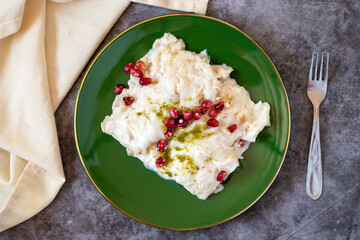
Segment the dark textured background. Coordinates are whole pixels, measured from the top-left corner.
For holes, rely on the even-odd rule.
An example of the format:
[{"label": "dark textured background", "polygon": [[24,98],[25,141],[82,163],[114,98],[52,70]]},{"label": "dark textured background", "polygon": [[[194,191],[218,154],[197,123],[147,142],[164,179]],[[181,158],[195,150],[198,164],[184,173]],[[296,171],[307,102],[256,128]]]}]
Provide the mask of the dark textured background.
[{"label": "dark textured background", "polygon": [[[76,95],[83,73],[57,111],[56,116],[61,152],[67,181],[53,202],[36,216],[0,234],[0,239],[170,239],[360,239],[360,156],[359,152],[360,94],[359,64],[360,60],[360,4],[358,0],[309,0],[305,1],[277,0],[258,1],[246,0],[210,0],[207,15],[223,20],[243,30],[258,42],[272,58],[282,77],[288,93],[292,112],[292,126],[290,144],[282,169],[273,184],[261,199],[247,211],[234,219],[212,228],[188,232],[179,232],[157,229],[135,221],[115,209],[99,194],[88,178],[80,162],[76,149],[73,134],[73,112]],[[315,202],[307,197],[305,190],[305,180],[312,122],[312,106],[306,95],[306,88],[311,54],[314,50],[331,52],[328,92],[320,110],[324,181],[323,196]],[[177,12],[165,9],[132,3],[117,22],[100,47],[101,48],[118,33],[141,20],[160,15]]]}]

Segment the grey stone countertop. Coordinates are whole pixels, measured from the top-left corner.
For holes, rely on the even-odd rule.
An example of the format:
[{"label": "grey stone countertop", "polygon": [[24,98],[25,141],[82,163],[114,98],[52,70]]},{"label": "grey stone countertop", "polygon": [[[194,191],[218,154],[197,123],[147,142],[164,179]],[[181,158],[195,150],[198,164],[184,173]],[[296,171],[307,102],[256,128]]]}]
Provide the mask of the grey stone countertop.
[{"label": "grey stone countertop", "polygon": [[[360,64],[360,2],[356,0],[308,0],[304,1],[276,0],[261,1],[241,0],[210,0],[206,15],[220,19],[234,25],[248,34],[261,45],[275,63],[281,75],[289,96],[292,118],[291,136],[288,150],[283,166],[273,184],[257,203],[239,216],[223,224],[206,229],[184,232],[159,229],[137,222],[117,210],[99,194],[87,176],[78,157],[73,133],[73,110],[78,89],[83,76],[83,72],[56,112],[56,120],[64,169],[67,180],[54,201],[36,216],[12,228],[0,233],[0,239],[188,239],[360,239],[360,138],[359,134],[360,124]],[[320,114],[324,183],[322,198],[316,201],[310,199],[305,192],[305,182],[313,112],[312,106],[306,94],[307,79],[312,51],[328,51],[330,55],[329,83],[327,96],[320,109]],[[152,17],[177,12],[171,10],[132,3],[116,23],[99,48],[100,49],[116,35],[128,27],[142,20]]]}]

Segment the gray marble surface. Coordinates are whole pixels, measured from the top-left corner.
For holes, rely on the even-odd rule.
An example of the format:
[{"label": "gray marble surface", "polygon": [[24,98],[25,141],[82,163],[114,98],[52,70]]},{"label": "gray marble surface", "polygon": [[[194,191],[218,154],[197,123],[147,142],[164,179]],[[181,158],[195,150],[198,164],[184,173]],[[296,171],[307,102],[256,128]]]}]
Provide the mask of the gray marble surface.
[{"label": "gray marble surface", "polygon": [[[226,21],[243,30],[258,42],[272,58],[282,77],[289,96],[292,115],[292,126],[290,144],[282,169],[271,187],[259,201],[248,210],[234,219],[212,228],[187,232],[180,232],[158,229],[140,223],[119,212],[102,197],[91,183],[81,165],[76,149],[73,134],[73,110],[76,96],[83,73],[57,111],[56,118],[62,157],[67,181],[56,198],[48,207],[32,218],[0,234],[0,239],[171,239],[360,239],[360,156],[359,145],[360,105],[356,102],[360,100],[360,5],[358,0],[308,0],[304,1],[276,0],[259,1],[243,0],[210,0],[207,15]],[[315,202],[307,197],[305,190],[306,169],[312,122],[312,106],[306,95],[307,77],[311,52],[320,50],[331,52],[328,93],[321,107],[321,132],[324,180],[323,196]],[[104,41],[102,46],[111,40],[115,35],[131,25],[150,17],[177,12],[170,10],[132,3],[120,18]]]}]

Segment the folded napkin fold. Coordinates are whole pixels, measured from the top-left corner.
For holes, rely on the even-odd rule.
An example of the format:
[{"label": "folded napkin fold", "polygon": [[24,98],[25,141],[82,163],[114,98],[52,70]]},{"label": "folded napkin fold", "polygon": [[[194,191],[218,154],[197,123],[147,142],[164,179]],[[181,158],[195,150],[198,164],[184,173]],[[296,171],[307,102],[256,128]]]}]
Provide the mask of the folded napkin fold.
[{"label": "folded napkin fold", "polygon": [[[131,1],[127,0],[59,0],[55,1],[37,0],[0,0],[0,157],[0,232],[13,226],[35,215],[50,203],[55,197],[65,181],[61,160],[54,116],[54,112],[65,96],[103,39]],[[136,2],[174,9],[205,14],[208,0],[132,0]]]}]

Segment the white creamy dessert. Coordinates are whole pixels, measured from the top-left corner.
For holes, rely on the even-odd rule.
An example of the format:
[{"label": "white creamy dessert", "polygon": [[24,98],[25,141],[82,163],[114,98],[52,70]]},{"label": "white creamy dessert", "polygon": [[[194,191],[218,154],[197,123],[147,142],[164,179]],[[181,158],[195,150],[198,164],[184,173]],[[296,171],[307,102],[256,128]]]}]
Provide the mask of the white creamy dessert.
[{"label": "white creamy dessert", "polygon": [[[113,113],[105,118],[101,125],[102,131],[113,136],[125,147],[129,155],[135,156],[143,162],[146,167],[156,172],[165,179],[172,179],[183,186],[191,193],[201,199],[205,199],[211,194],[222,190],[221,181],[239,166],[238,159],[243,159],[242,155],[251,142],[255,142],[257,136],[264,127],[270,125],[269,116],[270,107],[268,103],[259,102],[255,104],[250,98],[246,89],[240,86],[229,76],[233,69],[225,65],[209,65],[210,60],[205,50],[198,54],[185,50],[185,43],[168,32],[163,37],[156,40],[148,53],[140,60],[144,62],[147,68],[142,71],[145,78],[152,78],[152,83],[145,86],[139,85],[139,78],[130,74],[129,89],[124,89],[121,94],[117,95],[112,106]],[[163,121],[170,118],[169,109],[177,109],[180,113],[184,110],[192,112],[205,100],[210,100],[214,105],[223,102],[223,109],[218,108],[217,116],[213,117],[209,116],[210,109],[197,120],[188,120],[188,126],[182,128],[175,128],[171,137],[165,138],[164,133],[167,129]],[[162,152],[158,151],[157,144],[160,139],[165,139],[167,144],[166,150]],[[123,97],[134,97],[132,105],[125,105]],[[215,127],[209,126],[208,119],[216,119],[219,125]],[[162,167],[157,166],[156,161],[161,155],[165,161]],[[223,172],[219,175],[220,171],[226,171],[225,176],[220,176]]]}]

